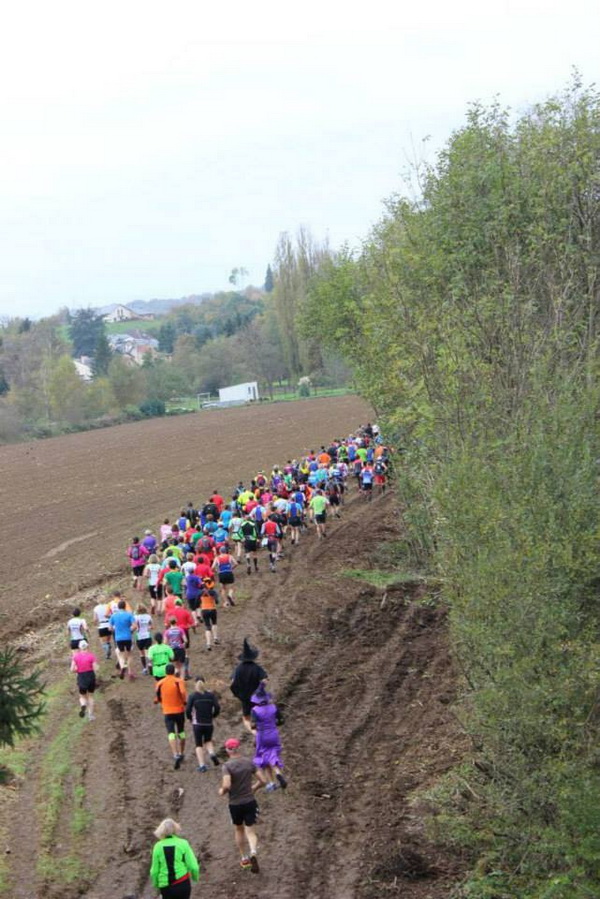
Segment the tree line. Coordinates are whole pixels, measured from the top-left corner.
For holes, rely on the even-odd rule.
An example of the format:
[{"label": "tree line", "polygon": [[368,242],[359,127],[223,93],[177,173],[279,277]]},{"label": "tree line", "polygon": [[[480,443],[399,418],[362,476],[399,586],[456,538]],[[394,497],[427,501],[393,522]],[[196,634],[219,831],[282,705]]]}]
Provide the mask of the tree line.
[{"label": "tree line", "polygon": [[457,895],[479,899],[579,899],[598,895],[600,852],[599,679],[600,484],[600,96],[575,78],[564,91],[518,116],[498,105],[474,105],[432,165],[419,166],[414,174],[418,190],[391,197],[382,218],[357,252],[348,247],[324,260],[311,284],[302,315],[305,329],[354,363],[354,376],[398,450],[398,480],[407,528],[402,557],[434,575],[449,609],[453,649],[462,677],[462,697],[455,711],[472,741],[472,756],[428,795],[436,810],[432,834],[471,854],[473,871]]},{"label": "tree line", "polygon": [[[177,397],[216,392],[222,386],[257,379],[262,394],[273,396],[274,385],[285,382],[295,390],[302,377],[316,386],[345,386],[351,372],[335,352],[321,353],[319,340],[307,335],[297,318],[297,310],[305,300],[307,284],[322,261],[330,255],[328,248],[317,244],[306,230],[301,229],[295,238],[281,234],[272,266],[268,264],[264,288],[239,289],[236,285],[245,269],[233,269],[232,276],[235,289],[210,296],[198,304],[180,304],[161,319],[157,331],[158,353],[148,352],[140,365],[111,350],[104,318],[93,309],[62,310],[56,315],[38,321],[16,318],[5,321],[0,330],[0,442],[53,434],[103,423],[164,413],[166,402]],[[81,356],[91,358],[93,379],[85,384],[74,365]],[[144,330],[144,322],[131,322],[132,330]]]}]

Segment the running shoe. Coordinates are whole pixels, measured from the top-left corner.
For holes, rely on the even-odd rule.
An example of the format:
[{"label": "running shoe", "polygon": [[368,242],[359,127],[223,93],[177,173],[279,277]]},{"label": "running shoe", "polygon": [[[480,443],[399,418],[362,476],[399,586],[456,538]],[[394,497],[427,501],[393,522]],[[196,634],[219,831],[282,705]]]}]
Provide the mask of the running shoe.
[{"label": "running shoe", "polygon": [[260,870],[258,860],[256,854],[252,852],[250,859],[251,873],[258,874]]},{"label": "running shoe", "polygon": [[265,791],[270,793],[271,792],[275,791],[278,787],[277,783],[271,782],[266,785],[265,790]]},{"label": "running shoe", "polygon": [[251,868],[251,862],[250,858],[246,857],[245,857],[241,859],[240,863],[240,867],[245,870],[250,870]]},{"label": "running shoe", "polygon": [[86,710],[84,706],[81,706],[79,712],[79,717],[82,718],[85,716]]},{"label": "running shoe", "polygon": [[177,770],[179,769],[183,760],[183,756],[179,755],[176,755],[174,759],[174,769]]},{"label": "running shoe", "polygon": [[283,789],[287,788],[287,781],[284,776],[280,773],[279,772],[276,776],[280,786]]},{"label": "running shoe", "polygon": [[219,766],[219,761],[216,755],[211,755],[211,759],[213,763],[214,766],[217,767]]},{"label": "running shoe", "polygon": [[95,716],[92,714],[91,713],[88,717],[88,721],[93,721],[95,720]]},{"label": "running shoe", "polygon": [[204,773],[208,771],[208,769],[206,765],[200,765],[197,767],[197,771],[201,773]]},{"label": "running shoe", "polygon": [[220,644],[220,640],[216,638],[215,638],[213,642],[214,642],[215,645],[219,645]]},{"label": "running shoe", "polygon": [[127,669],[125,668],[121,668],[120,670],[119,677],[122,681],[124,679],[126,672]]}]

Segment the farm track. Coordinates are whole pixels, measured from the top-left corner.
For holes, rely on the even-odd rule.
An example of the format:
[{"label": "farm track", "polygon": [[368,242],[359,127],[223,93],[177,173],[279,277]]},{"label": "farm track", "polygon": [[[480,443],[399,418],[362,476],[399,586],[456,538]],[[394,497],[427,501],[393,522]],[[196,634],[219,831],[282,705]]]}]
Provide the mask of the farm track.
[{"label": "farm track", "polygon": [[[203,871],[197,894],[225,899],[242,892],[246,899],[352,899],[391,895],[409,899],[440,899],[447,896],[463,870],[463,862],[430,844],[424,836],[424,811],[410,800],[415,789],[430,785],[459,759],[465,746],[449,708],[455,689],[443,611],[419,602],[420,591],[389,590],[384,602],[382,592],[341,575],[344,569],[370,566],[375,547],[396,532],[398,511],[392,494],[367,504],[353,495],[326,540],[319,543],[311,529],[296,548],[289,547],[276,575],[269,574],[264,558],[259,576],[238,575],[240,599],[235,609],[219,613],[224,643],[218,652],[202,653],[202,634],[192,639],[192,674],[202,673],[223,697],[223,712],[216,731],[218,745],[231,734],[242,736],[238,704],[226,688],[245,634],[258,644],[276,697],[284,712],[283,740],[289,790],[260,796],[261,875],[257,878],[239,870],[225,803],[217,795],[218,771],[197,775],[190,745],[181,771],[172,771],[161,713],[152,703],[152,684],[145,678],[120,683],[110,662],[102,662],[102,684],[94,725],[83,724],[73,748],[73,776],[81,785],[90,822],[82,840],[68,829],[73,811],[68,784],[54,842],[57,859],[84,848],[88,863],[70,886],[31,877],[31,860],[36,854],[39,830],[30,817],[39,807],[40,771],[32,743],[28,775],[14,804],[27,812],[11,821],[9,896],[19,899],[71,899],[82,894],[93,899],[150,899],[156,895],[146,881],[153,828],[165,814],[176,816],[199,854]],[[351,430],[367,413],[350,407],[343,412],[350,420],[341,422],[337,399],[313,426],[315,443]],[[182,487],[154,513],[145,505],[149,519],[153,524],[182,499],[197,499],[226,478],[205,470],[206,482],[190,493]],[[263,446],[256,468],[295,454],[292,432],[285,449],[272,448],[277,439],[262,425]],[[230,482],[253,470],[253,462],[244,452],[225,471]],[[125,515],[106,504],[106,520],[88,520],[87,530],[103,531]],[[72,685],[56,713],[58,718],[75,715],[75,691]],[[65,672],[66,656],[63,648],[47,668],[51,679]],[[48,603],[48,620],[67,618],[65,606]],[[132,531],[129,525],[118,542],[119,552]],[[79,555],[84,544],[72,544],[65,552]],[[56,530],[57,542],[71,539],[68,532]],[[108,554],[108,570],[115,569],[115,554]],[[88,613],[95,590],[86,593]],[[302,450],[310,439],[306,422]]]}]

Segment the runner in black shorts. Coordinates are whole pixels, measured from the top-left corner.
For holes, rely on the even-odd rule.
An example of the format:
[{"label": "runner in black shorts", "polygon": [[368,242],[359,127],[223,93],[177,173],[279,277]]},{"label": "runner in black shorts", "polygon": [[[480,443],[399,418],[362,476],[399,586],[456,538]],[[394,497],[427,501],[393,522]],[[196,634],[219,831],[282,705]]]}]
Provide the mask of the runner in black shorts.
[{"label": "runner in black shorts", "polygon": [[186,707],[186,716],[191,722],[193,727],[198,765],[197,769],[201,774],[208,770],[205,761],[205,749],[215,766],[220,765],[215,753],[213,741],[213,722],[220,712],[220,706],[214,693],[206,689],[206,685],[203,679],[199,678],[196,682],[194,693],[189,696]]},{"label": "runner in black shorts", "polygon": [[243,540],[247,572],[249,576],[252,572],[251,562],[253,562],[254,572],[258,572],[258,558],[257,554],[258,548],[258,533],[256,523],[246,514],[244,520],[239,528],[239,532]]},{"label": "runner in black shorts", "polygon": [[[228,797],[230,814],[235,830],[235,842],[241,854],[240,866],[244,869],[250,868],[253,873],[259,873],[259,866],[257,856],[257,837],[254,827],[259,811],[254,795],[256,791],[265,785],[265,780],[261,771],[256,767],[251,759],[241,756],[239,751],[240,741],[231,737],[224,743],[229,758],[223,767],[223,777],[219,795]],[[249,848],[249,855],[246,849],[246,844]]]},{"label": "runner in black shorts", "polygon": [[201,598],[201,615],[204,623],[205,629],[206,647],[207,651],[211,651],[213,641],[217,646],[220,642],[218,637],[216,599],[215,590],[204,589]]},{"label": "runner in black shorts", "polygon": [[174,734],[178,736],[179,734],[183,733],[185,725],[185,717],[184,713],[170,713],[164,715],[165,726],[168,734]]}]

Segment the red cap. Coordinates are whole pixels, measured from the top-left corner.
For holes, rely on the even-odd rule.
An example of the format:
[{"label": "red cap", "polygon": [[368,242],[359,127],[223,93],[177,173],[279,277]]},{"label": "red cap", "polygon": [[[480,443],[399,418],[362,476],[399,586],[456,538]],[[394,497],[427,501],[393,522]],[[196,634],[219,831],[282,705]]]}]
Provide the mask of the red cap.
[{"label": "red cap", "polygon": [[236,749],[240,747],[240,741],[235,738],[230,738],[224,742],[225,748],[228,750],[232,750]]}]

